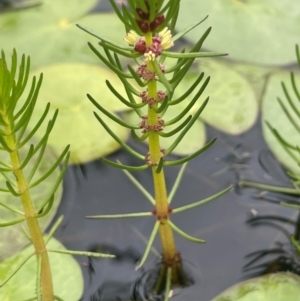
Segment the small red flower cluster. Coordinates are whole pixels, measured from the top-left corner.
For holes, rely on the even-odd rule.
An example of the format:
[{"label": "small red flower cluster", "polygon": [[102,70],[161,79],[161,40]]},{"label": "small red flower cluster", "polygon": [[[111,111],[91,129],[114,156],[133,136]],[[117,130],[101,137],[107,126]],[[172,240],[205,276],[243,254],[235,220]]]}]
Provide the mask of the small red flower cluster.
[{"label": "small red flower cluster", "polygon": [[151,108],[155,103],[160,102],[161,102],[165,99],[166,95],[162,90],[159,90],[157,93],[157,99],[156,99],[152,97],[148,97],[148,94],[146,90],[145,90],[141,92],[140,95],[141,98],[143,103],[147,103]]},{"label": "small red flower cluster", "polygon": [[141,37],[134,46],[135,51],[142,54],[152,51],[153,55],[154,53],[156,58],[157,57],[162,53],[163,49],[162,45],[161,44],[161,39],[157,37],[153,37],[152,40],[152,45],[148,47],[146,45],[145,38]]},{"label": "small red flower cluster", "polygon": [[[146,81],[150,81],[154,79],[157,80],[158,78],[155,72],[152,71],[147,69],[147,65],[146,63],[142,63],[136,70],[137,73],[139,77]],[[164,73],[166,72],[165,68],[163,64],[159,64],[160,70]]]},{"label": "small red flower cluster", "polygon": [[147,132],[152,131],[156,132],[163,131],[164,125],[164,120],[160,117],[158,117],[158,119],[157,124],[152,124],[154,125],[148,124],[148,116],[142,116],[141,119],[142,119],[140,123],[139,122],[139,126],[142,130],[142,133],[146,133]]}]

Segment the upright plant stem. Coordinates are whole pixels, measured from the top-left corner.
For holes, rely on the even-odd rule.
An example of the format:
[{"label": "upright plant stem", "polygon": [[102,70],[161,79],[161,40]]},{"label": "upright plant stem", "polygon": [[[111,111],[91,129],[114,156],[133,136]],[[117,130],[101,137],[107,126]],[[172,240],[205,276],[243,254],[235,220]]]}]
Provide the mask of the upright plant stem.
[{"label": "upright plant stem", "polygon": [[[6,141],[8,146],[12,151],[10,155],[15,177],[17,182],[18,190],[21,199],[25,217],[28,227],[37,258],[40,257],[41,261],[41,276],[40,274],[41,284],[40,282],[41,287],[42,301],[53,301],[54,299],[53,287],[52,278],[48,254],[46,248],[42,232],[40,226],[36,217],[36,213],[31,199],[30,193],[28,189],[28,184],[24,176],[23,172],[20,168],[21,164],[14,134],[12,134],[12,125],[9,117],[5,114],[1,114],[6,123],[5,129],[5,133],[7,138]],[[23,280],[26,282],[26,279]]]},{"label": "upright plant stem", "polygon": [[[174,284],[178,282],[178,265],[180,261],[179,255],[176,249],[175,242],[172,229],[167,222],[169,218],[169,210],[165,178],[163,169],[157,174],[155,164],[152,168],[152,172],[154,185],[155,199],[156,213],[157,217],[160,221],[159,232],[162,244],[164,262],[168,265],[172,267],[172,281]],[[149,150],[150,162],[154,163],[158,163],[162,156],[160,145],[159,137],[158,133],[151,131],[149,137]],[[158,115],[154,109],[158,106],[156,104],[148,107],[148,125],[156,125],[158,122]],[[157,84],[155,79],[148,82],[148,97],[157,99]],[[152,34],[148,33],[145,37],[146,45],[151,47],[152,43]],[[147,62],[147,69],[154,72],[154,69],[151,62]]]}]

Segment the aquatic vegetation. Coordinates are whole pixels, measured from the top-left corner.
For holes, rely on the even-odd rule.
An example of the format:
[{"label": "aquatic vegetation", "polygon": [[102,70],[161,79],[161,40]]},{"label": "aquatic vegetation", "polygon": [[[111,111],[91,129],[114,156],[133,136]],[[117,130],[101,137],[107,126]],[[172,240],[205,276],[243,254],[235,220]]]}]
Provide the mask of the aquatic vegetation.
[{"label": "aquatic vegetation", "polygon": [[[176,41],[204,21],[204,19],[173,36],[179,10],[180,1],[165,1],[161,0],[151,1],[128,1],[128,6],[123,4],[120,9],[114,0],[109,0],[120,20],[124,25],[127,33],[123,40],[129,45],[124,45],[120,37],[119,41],[113,41],[83,26],[77,25],[82,29],[98,39],[104,53],[100,52],[92,43],[88,43],[89,47],[103,63],[115,73],[123,84],[126,92],[126,98],[114,88],[114,83],[106,80],[106,85],[110,90],[120,101],[133,110],[140,121],[133,123],[110,114],[92,95],[88,94],[88,98],[100,112],[94,112],[95,117],[111,136],[130,154],[141,161],[143,165],[135,166],[128,166],[119,161],[115,162],[102,158],[105,163],[121,169],[138,189],[144,194],[154,207],[153,212],[146,212],[126,214],[90,216],[88,218],[98,219],[113,218],[150,217],[154,216],[156,220],[148,241],[144,254],[138,266],[140,268],[144,265],[155,237],[159,233],[162,246],[162,260],[158,278],[153,288],[153,293],[158,294],[164,291],[166,300],[172,287],[185,284],[181,256],[176,247],[173,231],[193,242],[202,243],[206,241],[189,235],[176,226],[171,220],[171,215],[202,205],[219,197],[230,190],[231,186],[210,197],[195,203],[176,208],[171,208],[171,202],[180,182],[188,161],[199,155],[207,149],[214,143],[215,139],[209,141],[206,145],[183,158],[176,160],[171,160],[167,157],[173,152],[197,120],[209,101],[209,96],[198,106],[192,110],[208,84],[209,78],[202,72],[195,78],[194,83],[179,95],[175,94],[176,89],[188,72],[196,58],[221,56],[225,54],[219,53],[202,52],[201,48],[211,29],[206,30],[189,52],[174,52],[170,51]],[[148,154],[141,154],[122,141],[105,122],[103,115],[126,128],[130,129],[132,138],[141,142],[148,139],[149,149]],[[141,171],[147,169],[151,169],[153,177],[154,197],[148,193],[142,185],[131,175],[128,171]],[[183,165],[172,189],[168,193],[164,173],[165,166]],[[124,69],[120,63],[120,57],[132,58],[133,64],[127,66],[128,70]],[[162,148],[161,139],[169,140],[174,134],[179,134],[167,148]],[[169,109],[183,104],[176,115],[170,116],[166,115]],[[186,98],[195,92],[191,102],[184,102]],[[167,58],[171,63],[165,65]],[[171,124],[176,126],[170,129]]]},{"label": "aquatic vegetation", "polygon": [[[9,68],[4,51],[1,52],[0,68],[0,149],[2,154],[0,164],[0,173],[5,179],[5,185],[0,188],[1,192],[11,195],[18,199],[19,203],[13,202],[1,201],[0,206],[6,209],[10,220],[1,219],[0,227],[9,227],[19,224],[23,224],[23,231],[28,241],[32,245],[33,249],[18,254],[13,257],[1,262],[0,271],[1,287],[8,283],[18,272],[24,266],[28,267],[27,263],[32,257],[36,257],[35,272],[29,276],[34,277],[36,273],[36,278],[33,282],[27,281],[35,284],[35,295],[31,300],[61,300],[55,293],[53,289],[53,283],[48,252],[78,255],[85,255],[99,257],[115,257],[106,254],[66,250],[62,248],[49,249],[47,245],[61,222],[61,217],[54,226],[48,236],[44,239],[39,219],[49,214],[54,202],[54,195],[62,180],[68,164],[69,154],[69,145],[65,147],[59,157],[49,166],[44,166],[43,173],[37,172],[46,150],[48,138],[54,125],[58,114],[57,109],[48,122],[43,136],[35,143],[31,140],[35,133],[46,119],[50,108],[49,102],[32,130],[28,132],[28,124],[33,113],[43,79],[43,75],[33,78],[30,87],[30,91],[23,102],[21,98],[29,79],[30,65],[30,57],[22,56],[20,65],[18,68],[17,54],[14,49]],[[41,201],[35,204],[32,200],[32,191],[43,182],[55,171],[61,163],[61,170],[56,177],[46,195],[40,194]],[[0,293],[12,300],[17,296],[16,288],[22,291],[24,288],[17,279],[12,285],[5,286]],[[79,274],[75,264],[73,272]],[[60,245],[54,241],[52,245],[56,247]],[[29,291],[34,291],[32,286]]]}]

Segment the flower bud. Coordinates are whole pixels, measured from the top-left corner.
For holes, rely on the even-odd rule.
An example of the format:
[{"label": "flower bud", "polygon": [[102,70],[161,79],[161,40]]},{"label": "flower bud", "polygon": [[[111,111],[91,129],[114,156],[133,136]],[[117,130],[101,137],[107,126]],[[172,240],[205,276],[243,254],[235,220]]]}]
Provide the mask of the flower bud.
[{"label": "flower bud", "polygon": [[137,20],[136,18],[136,22],[139,27],[143,33],[145,33],[149,32],[149,27],[148,23],[147,23],[143,21]]},{"label": "flower bud", "polygon": [[150,23],[150,30],[153,31],[160,25],[163,23],[165,18],[164,19],[164,15],[159,15],[161,16],[156,17],[152,23]]},{"label": "flower bud", "polygon": [[149,13],[145,13],[142,9],[137,7],[136,10],[137,13],[142,20],[148,20],[149,18]]},{"label": "flower bud", "polygon": [[136,44],[135,43],[134,50],[137,51],[139,53],[143,54],[145,53],[147,49],[145,40],[144,38],[140,38]]}]

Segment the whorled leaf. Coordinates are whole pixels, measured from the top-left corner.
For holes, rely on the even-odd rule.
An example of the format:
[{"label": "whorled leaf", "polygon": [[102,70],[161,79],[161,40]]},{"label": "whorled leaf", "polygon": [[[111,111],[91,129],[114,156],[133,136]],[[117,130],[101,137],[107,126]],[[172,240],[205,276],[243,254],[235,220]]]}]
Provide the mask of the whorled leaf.
[{"label": "whorled leaf", "polygon": [[[287,109],[290,115],[299,127],[300,125],[300,120],[296,113],[292,109],[283,91],[281,84],[283,81],[289,94],[298,111],[300,110],[300,105],[299,101],[295,96],[291,83],[290,72],[284,71],[272,74],[269,79],[262,103],[262,124],[264,137],[273,153],[282,164],[290,170],[300,175],[300,171],[298,163],[292,158],[265,123],[267,122],[289,143],[294,146],[299,146],[299,140],[300,134],[296,128],[293,125],[283,110],[277,98],[279,97],[283,104]],[[300,90],[300,72],[295,73],[295,81],[299,91]],[[289,151],[298,159],[297,161],[300,162],[300,155],[298,151],[292,150]]]},{"label": "whorled leaf", "polygon": [[[205,59],[193,68],[183,79],[175,91],[173,98],[175,100],[186,92],[186,91],[194,82],[201,72],[204,72],[204,76],[198,87],[185,99],[180,103],[168,107],[167,112],[163,117],[165,122],[174,118],[183,111],[186,106],[191,102],[193,98],[208,76],[212,76],[204,91],[195,104],[185,116],[182,120],[171,126],[166,127],[164,131],[168,132],[180,125],[189,115],[193,115],[202,104],[205,99],[209,96],[209,101],[200,116],[174,151],[174,153],[185,155],[195,151],[202,147],[205,143],[205,129],[203,121],[218,129],[227,133],[236,135],[247,131],[255,122],[258,112],[258,104],[255,94],[253,90],[245,78],[225,64],[212,59]],[[165,148],[171,145],[178,135],[178,133],[170,138],[161,137],[161,145]],[[138,124],[140,120],[133,111],[125,115],[126,120],[134,124]],[[171,65],[170,60],[166,60],[167,70]],[[170,79],[170,75],[166,76]]]},{"label": "whorled leaf", "polygon": [[[53,278],[54,294],[64,300],[79,300],[83,291],[83,279],[80,267],[74,258],[70,255],[54,253],[49,252],[49,255],[51,270]],[[37,266],[36,257],[32,256],[21,268],[0,290],[0,298],[2,301],[23,300],[34,297],[36,292],[36,282]],[[29,246],[13,256],[0,263],[0,283],[11,273],[15,270],[18,266],[29,254],[33,252],[33,247]],[[62,244],[53,238],[49,242],[47,246],[52,249],[65,249]]]},{"label": "whorled leaf", "polygon": [[[22,248],[29,243],[23,232],[22,227],[23,223],[0,228],[0,261],[1,261],[17,252]],[[30,190],[33,202],[36,209],[43,203],[55,184],[60,172],[58,167],[48,178]],[[48,171],[54,164],[57,158],[50,148],[46,148],[44,156],[34,176],[33,180],[38,179]],[[56,213],[57,208],[60,202],[62,193],[62,185],[59,185],[58,189],[55,194],[53,206],[49,213],[45,216],[39,219],[40,226],[44,231],[49,224]],[[0,191],[0,202],[14,208],[22,211],[22,205],[20,199],[7,192]],[[1,224],[3,223],[18,219],[23,217],[19,214],[11,211],[1,206],[0,207]],[[31,171],[37,156],[36,154],[29,162],[24,171],[26,177]],[[6,163],[9,163],[9,159],[8,154],[1,151],[0,154],[0,160]],[[0,188],[6,188],[6,183],[7,179],[0,173]],[[20,155],[23,159],[27,154],[28,148],[24,148],[20,150]],[[16,181],[12,173],[6,173],[12,181]],[[32,140],[28,142],[36,144],[36,140]]]},{"label": "whorled leaf", "polygon": [[[110,71],[97,66],[85,64],[55,64],[34,71],[35,74],[44,73],[44,79],[39,98],[40,99],[35,108],[29,128],[33,128],[34,125],[40,117],[46,104],[50,101],[51,105],[50,113],[57,108],[59,109],[59,114],[48,141],[49,144],[59,155],[64,148],[66,144],[71,144],[71,149],[70,163],[82,163],[87,162],[108,154],[119,148],[119,144],[107,134],[93,115],[93,111],[97,111],[97,109],[88,99],[86,95],[88,93],[102,105],[107,110],[111,112],[125,109],[127,107],[116,99],[107,87],[105,83],[105,79],[110,79],[116,89],[125,95],[122,84],[114,74]],[[128,130],[115,123],[106,117],[103,118],[109,126],[118,136],[121,140],[126,140],[128,136]],[[37,133],[38,136],[43,132],[39,130]]]},{"label": "whorled leaf", "polygon": [[[230,58],[251,63],[280,65],[290,63],[296,61],[293,53],[294,45],[299,38],[300,32],[300,4],[294,1],[268,0],[263,1],[259,0],[246,1],[238,0],[233,1],[214,0],[216,1],[206,0],[201,1],[195,0],[184,0],[181,4],[177,25],[179,31],[190,25],[190,20],[202,18],[209,14],[209,18],[205,25],[213,27],[213,31],[205,42],[204,47],[216,52],[225,51],[230,54]],[[203,31],[203,24],[187,34],[187,38],[195,42]]]},{"label": "whorled leaf", "polygon": [[[200,149],[205,143],[206,138],[205,127],[203,123],[199,120],[197,120],[174,150],[173,153],[181,155],[186,155],[194,152]],[[171,146],[176,139],[180,133],[176,133],[176,134],[170,137],[160,137],[160,144],[162,149],[166,149]],[[167,121],[173,118],[179,114],[179,110],[175,106],[169,108],[166,114],[164,115],[163,120]],[[134,111],[124,113],[124,118],[131,123],[138,124],[140,120]],[[187,116],[177,123],[169,126],[165,128],[164,132],[169,132],[173,130],[177,127],[187,118],[188,114]],[[138,136],[142,135],[141,131],[137,131]]]},{"label": "whorled leaf", "polygon": [[210,301],[279,301],[293,301],[300,300],[300,277],[294,274],[290,273],[278,273],[274,274],[270,274],[249,280],[239,283],[227,289],[219,295]]}]

